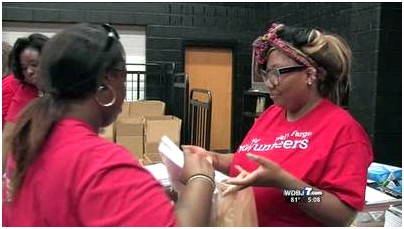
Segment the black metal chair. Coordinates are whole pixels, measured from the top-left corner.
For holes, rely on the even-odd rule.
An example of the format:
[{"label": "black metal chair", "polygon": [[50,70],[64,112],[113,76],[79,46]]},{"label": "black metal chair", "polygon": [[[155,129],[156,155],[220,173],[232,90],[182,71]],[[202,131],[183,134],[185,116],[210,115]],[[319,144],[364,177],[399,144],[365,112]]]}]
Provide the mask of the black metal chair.
[{"label": "black metal chair", "polygon": [[189,144],[196,145],[204,148],[208,150],[210,149],[211,123],[212,107],[212,96],[210,90],[200,89],[191,89],[189,102],[188,123]]}]

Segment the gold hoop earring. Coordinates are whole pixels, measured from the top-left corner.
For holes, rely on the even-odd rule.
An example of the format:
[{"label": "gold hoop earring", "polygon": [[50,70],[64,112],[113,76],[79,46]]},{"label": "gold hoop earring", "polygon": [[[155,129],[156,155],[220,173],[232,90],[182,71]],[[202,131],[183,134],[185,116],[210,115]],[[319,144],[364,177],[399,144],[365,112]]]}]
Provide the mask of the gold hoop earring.
[{"label": "gold hoop earring", "polygon": [[97,95],[95,98],[95,99],[99,105],[103,106],[104,107],[109,107],[113,105],[114,103],[115,105],[116,99],[116,95],[115,91],[111,86],[105,85],[101,85],[97,90],[97,94],[102,90],[106,89],[105,88],[111,91],[112,96],[112,100],[108,103],[102,103],[99,99]]}]

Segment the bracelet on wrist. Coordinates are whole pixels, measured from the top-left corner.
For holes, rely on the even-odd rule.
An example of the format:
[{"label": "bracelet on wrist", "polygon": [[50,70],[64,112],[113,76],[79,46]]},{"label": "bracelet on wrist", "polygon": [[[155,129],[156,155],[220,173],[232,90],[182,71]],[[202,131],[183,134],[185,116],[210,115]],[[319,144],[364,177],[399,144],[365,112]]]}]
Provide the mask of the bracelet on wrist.
[{"label": "bracelet on wrist", "polygon": [[189,178],[188,179],[186,182],[186,184],[188,184],[192,181],[196,179],[200,179],[199,178],[209,182],[214,189],[215,187],[215,183],[213,179],[214,178],[212,178],[205,174],[196,174],[194,175],[193,175]]}]

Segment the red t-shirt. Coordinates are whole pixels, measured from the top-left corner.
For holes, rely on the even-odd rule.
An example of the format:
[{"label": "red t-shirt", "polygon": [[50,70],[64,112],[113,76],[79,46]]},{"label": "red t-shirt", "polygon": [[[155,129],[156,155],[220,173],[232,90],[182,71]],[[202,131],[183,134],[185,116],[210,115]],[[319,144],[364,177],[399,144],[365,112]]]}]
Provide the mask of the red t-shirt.
[{"label": "red t-shirt", "polygon": [[38,91],[36,87],[31,85],[25,84],[19,84],[19,86],[15,94],[12,99],[8,112],[5,118],[5,121],[8,122],[14,123],[16,122],[19,115],[24,108],[34,99],[38,97]]},{"label": "red t-shirt", "polygon": [[5,76],[2,81],[2,125],[4,128],[5,119],[7,115],[12,99],[16,92],[19,87],[19,81],[15,78],[13,74],[8,74],[10,75]]},{"label": "red t-shirt", "polygon": [[[50,136],[40,155],[32,164],[28,170],[22,187],[12,204],[3,203],[3,226],[175,226],[176,222],[173,207],[162,186],[153,177],[150,173],[134,160],[129,151],[122,147],[101,138],[87,124],[77,119],[67,118],[59,122]],[[7,169],[6,174],[10,174],[12,170],[12,163]]]},{"label": "red t-shirt", "polygon": [[[321,103],[308,114],[295,122],[287,122],[284,108],[276,106],[271,106],[263,113],[250,130],[235,154],[230,169],[230,175],[235,177],[238,173],[233,165],[240,165],[248,171],[252,171],[259,167],[257,163],[251,161],[244,155],[248,152],[265,157],[275,162],[288,172],[312,186],[316,187],[336,195],[339,199],[353,208],[359,210],[363,209],[367,176],[367,169],[373,159],[373,154],[370,142],[365,131],[351,116],[348,112],[324,99]],[[254,187],[258,218],[260,226],[322,226],[320,222],[308,216],[295,204],[287,202],[283,196],[283,190],[267,187]]]}]

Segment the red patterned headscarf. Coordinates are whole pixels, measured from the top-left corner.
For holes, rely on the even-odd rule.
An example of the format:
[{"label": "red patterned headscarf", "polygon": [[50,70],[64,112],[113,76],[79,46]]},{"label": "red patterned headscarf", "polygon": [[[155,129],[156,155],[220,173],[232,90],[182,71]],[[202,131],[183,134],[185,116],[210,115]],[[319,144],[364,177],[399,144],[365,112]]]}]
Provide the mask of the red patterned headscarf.
[{"label": "red patterned headscarf", "polygon": [[289,43],[285,41],[278,37],[277,32],[285,25],[281,24],[273,23],[271,27],[268,30],[266,34],[257,38],[253,43],[254,53],[255,59],[258,64],[259,68],[265,69],[266,67],[267,57],[268,53],[271,48],[275,48],[287,56],[299,63],[309,68],[313,68],[313,69],[317,70],[317,65],[315,61],[300,50],[294,47]]}]

